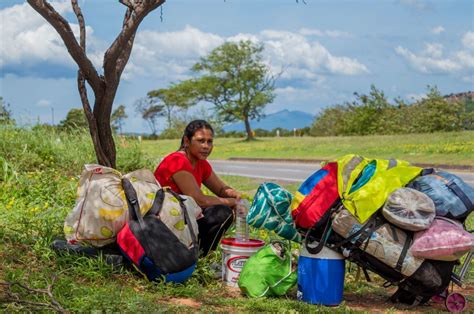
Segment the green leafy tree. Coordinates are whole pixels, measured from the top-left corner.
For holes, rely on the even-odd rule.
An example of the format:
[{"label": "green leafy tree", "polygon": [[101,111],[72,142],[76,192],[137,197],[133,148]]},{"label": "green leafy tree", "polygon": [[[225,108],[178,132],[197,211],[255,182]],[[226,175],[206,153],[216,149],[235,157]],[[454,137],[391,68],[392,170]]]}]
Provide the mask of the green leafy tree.
[{"label": "green leafy tree", "polygon": [[379,90],[373,85],[371,85],[371,89],[369,95],[354,93],[356,101],[351,104],[350,109],[352,111],[348,118],[351,126],[350,131],[351,134],[357,134],[361,135],[381,133],[385,133],[386,123],[383,118],[386,111],[391,107],[383,91]]},{"label": "green leafy tree", "polygon": [[88,124],[84,113],[82,109],[76,108],[72,108],[67,114],[66,118],[59,123],[59,129],[69,131],[77,129],[84,129],[88,127]]},{"label": "green leafy tree", "polygon": [[183,131],[188,123],[193,120],[202,119],[208,121],[213,127],[215,133],[221,135],[223,134],[223,123],[219,120],[217,116],[204,107],[200,107],[190,115],[185,111],[181,111],[181,113],[174,115],[171,119],[171,124],[164,130],[160,134],[160,138],[169,139],[181,138],[183,134]]},{"label": "green leafy tree", "polygon": [[421,133],[441,131],[454,131],[462,129],[462,119],[460,113],[462,110],[462,104],[458,102],[449,103],[440,93],[437,87],[427,86],[428,92],[425,98],[413,106],[413,116],[417,118],[414,122],[414,130]]},{"label": "green leafy tree", "polygon": [[154,138],[157,134],[158,126],[158,118],[165,116],[165,111],[163,105],[157,105],[151,102],[149,98],[141,98],[135,102],[136,111],[141,114],[142,118],[146,121]]},{"label": "green leafy tree", "polygon": [[120,134],[122,134],[122,127],[124,123],[124,120],[129,116],[126,114],[125,107],[122,103],[122,105],[119,105],[113,112],[111,116],[111,118],[112,126],[120,131]]},{"label": "green leafy tree", "polygon": [[466,130],[474,130],[474,102],[472,98],[472,96],[469,96],[464,99],[464,104],[463,109],[461,114],[462,124],[462,128]]},{"label": "green leafy tree", "polygon": [[347,106],[341,105],[335,105],[337,106],[330,107],[323,109],[321,113],[316,117],[311,127],[310,134],[313,136],[334,136],[341,135],[345,134],[344,129],[344,125],[343,121],[346,116],[348,110]]},{"label": "green leafy tree", "polygon": [[250,124],[250,119],[258,119],[263,116],[263,109],[267,104],[272,102],[275,96],[274,89],[276,77],[270,74],[270,70],[262,61],[263,46],[255,44],[249,41],[241,41],[237,43],[227,42],[213,50],[209,55],[203,58],[193,66],[192,70],[202,74],[199,78],[186,82],[195,86],[200,99],[213,103],[217,113],[224,122],[244,121],[248,141],[254,138]]},{"label": "green leafy tree", "polygon": [[3,98],[3,97],[0,96],[0,124],[14,124],[15,122],[12,116],[11,110],[8,108],[10,107],[9,104],[6,104]]},{"label": "green leafy tree", "polygon": [[197,98],[196,91],[191,81],[184,81],[179,84],[172,84],[170,88],[165,89],[161,89],[149,91],[147,95],[151,103],[157,105],[162,105],[167,119],[167,128],[172,127],[172,117],[174,112],[181,110],[181,111],[186,110],[190,107],[196,104]]}]

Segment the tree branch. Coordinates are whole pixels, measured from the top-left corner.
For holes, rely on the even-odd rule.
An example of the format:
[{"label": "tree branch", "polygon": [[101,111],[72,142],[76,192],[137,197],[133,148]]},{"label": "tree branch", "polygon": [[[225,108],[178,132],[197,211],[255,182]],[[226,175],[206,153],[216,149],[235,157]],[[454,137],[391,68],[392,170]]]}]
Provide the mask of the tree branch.
[{"label": "tree branch", "polygon": [[45,0],[27,0],[30,6],[40,14],[58,33],[62,39],[69,53],[77,64],[94,91],[99,91],[101,88],[102,82],[95,68],[92,63],[87,57],[84,50],[78,43],[68,22]]},{"label": "tree branch", "polygon": [[85,54],[86,50],[86,38],[85,23],[84,18],[82,14],[82,12],[77,2],[77,0],[71,0],[71,4],[74,12],[78,20],[80,32],[80,45],[84,52]]},{"label": "tree branch", "polygon": [[[34,306],[47,307],[61,313],[66,313],[66,311],[53,296],[52,289],[57,276],[53,276],[51,283],[52,284],[48,284],[46,289],[37,289],[31,288],[18,282],[0,282],[0,286],[6,287],[6,295],[10,298],[6,300],[14,303],[32,305]],[[21,300],[17,293],[12,292],[12,287],[17,286],[30,293],[42,294],[46,294],[50,299],[52,303],[42,303],[29,301],[25,300]]]},{"label": "tree branch", "polygon": [[134,3],[129,0],[119,0],[120,3],[128,7],[129,9],[134,10],[135,8]]},{"label": "tree branch", "polygon": [[[77,78],[78,88],[85,113],[90,125],[92,116],[92,112],[88,98],[87,94],[87,90],[85,84],[85,78],[81,70],[79,69]],[[80,31],[80,45],[84,53],[86,50],[86,38],[85,23],[83,15],[81,10],[76,0],[71,0],[71,4],[74,12],[78,20]]]},{"label": "tree branch", "polygon": [[131,6],[126,5],[131,1],[125,0],[120,2],[129,7],[132,11],[129,18],[124,20],[123,29],[106,52],[104,56],[104,75],[107,83],[117,83],[120,76],[126,63],[122,61],[118,64],[118,59],[128,60],[133,42],[134,36],[141,22],[146,15],[163,4],[166,0],[150,0],[141,2]]}]

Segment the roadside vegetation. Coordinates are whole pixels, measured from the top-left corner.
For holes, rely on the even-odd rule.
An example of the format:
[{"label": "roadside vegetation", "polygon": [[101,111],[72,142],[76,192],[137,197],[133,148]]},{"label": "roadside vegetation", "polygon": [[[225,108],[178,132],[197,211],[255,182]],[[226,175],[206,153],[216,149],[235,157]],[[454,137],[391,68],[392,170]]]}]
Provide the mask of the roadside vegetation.
[{"label": "roadside vegetation", "polygon": [[[74,205],[78,179],[84,163],[95,163],[95,156],[89,135],[85,130],[68,133],[42,127],[27,130],[8,125],[0,126],[0,311],[10,312],[19,311],[29,312],[38,310],[80,312],[94,310],[120,312],[192,311],[217,312],[301,312],[328,311],[327,308],[306,304],[296,300],[296,287],[289,293],[288,297],[252,300],[241,296],[239,292],[225,289],[220,280],[215,279],[210,265],[220,262],[221,257],[219,251],[200,261],[197,270],[189,281],[182,285],[155,283],[149,283],[134,271],[126,268],[113,268],[101,258],[93,259],[71,255],[57,255],[49,246],[55,238],[63,238],[63,221]],[[356,278],[357,268],[348,264],[345,292],[346,302],[330,311],[345,312],[367,311],[367,307],[358,308],[360,298],[370,296],[369,310],[377,301],[384,311],[391,311],[393,304],[383,302],[393,290],[382,288],[380,278],[371,284]],[[117,165],[119,170],[124,173],[143,167],[153,170],[159,157],[152,152],[142,153],[143,147],[136,141],[116,138],[118,153]],[[225,181],[252,197],[260,184],[259,180],[240,177],[225,176]],[[253,237],[268,239],[275,235],[259,230],[252,230]],[[168,150],[178,142],[158,141],[154,146],[168,145]],[[299,185],[281,183],[294,194]],[[219,138],[216,154],[224,156]],[[248,145],[236,139],[227,139],[239,145]],[[260,145],[269,143],[257,141],[251,144]],[[469,277],[472,283],[472,269]]]}]

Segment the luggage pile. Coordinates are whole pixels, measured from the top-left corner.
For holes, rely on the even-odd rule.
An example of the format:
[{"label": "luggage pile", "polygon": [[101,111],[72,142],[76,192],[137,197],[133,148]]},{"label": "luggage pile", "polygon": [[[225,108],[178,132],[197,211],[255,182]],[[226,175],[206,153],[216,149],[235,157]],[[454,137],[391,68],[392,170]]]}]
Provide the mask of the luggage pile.
[{"label": "luggage pile", "polygon": [[474,250],[474,236],[465,230],[464,222],[474,208],[474,189],[456,176],[446,172],[412,166],[407,162],[399,160],[370,159],[355,155],[348,155],[328,163],[309,177],[301,186],[294,197],[291,205],[292,215],[298,230],[304,239],[305,248],[309,253],[316,254],[325,246],[341,253],[350,261],[362,267],[368,279],[367,269],[386,279],[388,284],[398,285],[398,289],[390,299],[394,302],[400,302],[413,305],[425,303],[432,297],[445,291],[451,280],[453,268],[463,255]]},{"label": "luggage pile", "polygon": [[[177,194],[167,187],[161,187],[150,170],[142,169],[123,175],[117,170],[99,165],[89,164],[85,168],[79,181],[76,204],[65,220],[64,227],[65,236],[68,244],[77,247],[79,253],[85,252],[88,245],[97,248],[111,246],[116,249],[142,274],[151,281],[163,279],[167,282],[182,283],[191,276],[197,264],[198,256],[198,225],[196,219],[202,211],[192,197]],[[81,244],[86,245],[81,249]]]}]

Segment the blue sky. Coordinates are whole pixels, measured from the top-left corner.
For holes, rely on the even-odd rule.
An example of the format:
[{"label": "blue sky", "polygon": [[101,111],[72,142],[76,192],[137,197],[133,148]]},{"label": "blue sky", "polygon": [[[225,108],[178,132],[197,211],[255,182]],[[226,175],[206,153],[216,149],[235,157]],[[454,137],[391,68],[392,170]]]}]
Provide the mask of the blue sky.
[{"label": "blue sky", "polygon": [[[140,26],[131,58],[124,72],[114,105],[126,104],[128,117],[123,131],[136,132],[148,132],[147,126],[134,109],[135,100],[146,95],[149,90],[167,87],[170,83],[191,77],[189,69],[197,60],[224,42],[248,39],[264,44],[264,60],[275,73],[285,70],[277,83],[275,101],[266,107],[266,113],[272,113],[284,109],[305,111],[315,115],[324,107],[353,100],[353,92],[367,93],[373,83],[390,98],[399,97],[410,101],[424,96],[427,85],[436,85],[443,94],[474,90],[474,1],[375,0],[369,1],[322,1],[306,0],[306,5],[289,0],[168,0],[163,7],[161,22],[159,9],[151,13]],[[20,124],[51,123],[53,119],[56,124],[63,119],[71,108],[81,106],[76,84],[77,68],[53,29],[22,0],[1,0],[0,5],[0,95],[10,104],[15,118]],[[88,54],[100,72],[104,52],[119,32],[125,8],[115,0],[79,0],[88,28]],[[77,22],[68,2],[58,1],[52,3],[71,23],[73,30],[77,30]]]}]

